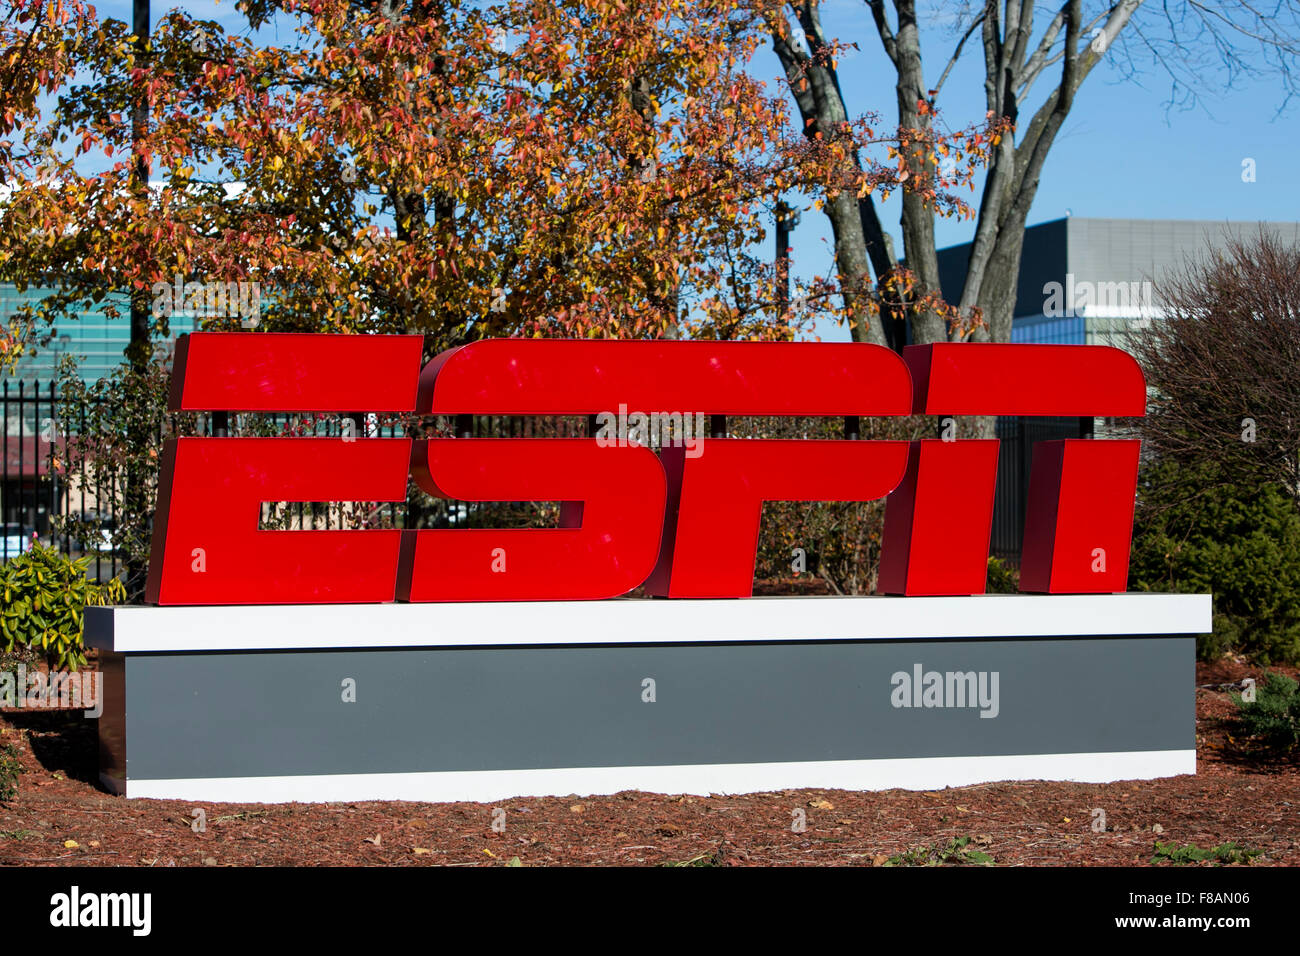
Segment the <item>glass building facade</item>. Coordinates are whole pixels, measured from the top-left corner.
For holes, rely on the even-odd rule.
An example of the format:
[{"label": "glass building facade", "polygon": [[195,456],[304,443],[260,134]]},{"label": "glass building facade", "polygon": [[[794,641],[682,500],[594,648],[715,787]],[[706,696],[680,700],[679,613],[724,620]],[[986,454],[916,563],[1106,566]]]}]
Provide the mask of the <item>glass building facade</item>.
[{"label": "glass building facade", "polygon": [[[16,367],[15,378],[31,385],[38,383],[43,387],[56,377],[57,365],[64,355],[70,355],[76,360],[81,377],[87,382],[94,382],[109,374],[124,362],[124,352],[130,340],[129,301],[125,294],[114,294],[87,309],[61,316],[50,327],[39,322]],[[11,284],[0,284],[0,325],[5,325],[28,304],[36,304],[50,294],[49,290],[30,287],[21,293]],[[173,336],[193,329],[193,319],[180,314],[170,316],[170,330]],[[111,305],[119,314],[112,318],[105,310]]]},{"label": "glass building facade", "polygon": [[1059,344],[1085,344],[1086,330],[1084,317],[1080,316],[1057,318],[1033,316],[1013,318],[1011,337],[1012,343]]},{"label": "glass building facade", "polygon": [[1113,346],[1123,348],[1130,329],[1135,327],[1136,320],[1127,317],[1101,316],[1096,315],[1064,317],[1030,316],[1014,317],[1011,334],[1012,343],[1037,344],[1077,344]]}]

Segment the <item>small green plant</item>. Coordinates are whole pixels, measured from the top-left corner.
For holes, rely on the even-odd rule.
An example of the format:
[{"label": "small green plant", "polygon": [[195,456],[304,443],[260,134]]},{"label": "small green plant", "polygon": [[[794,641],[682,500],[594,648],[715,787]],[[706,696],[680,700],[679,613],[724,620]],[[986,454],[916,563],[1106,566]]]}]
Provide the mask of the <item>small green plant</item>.
[{"label": "small green plant", "polygon": [[1285,675],[1270,670],[1257,686],[1255,701],[1243,701],[1241,694],[1234,694],[1233,699],[1238,706],[1238,719],[1244,735],[1256,741],[1265,749],[1282,753],[1294,751],[1300,741],[1300,684]]},{"label": "small green plant", "polygon": [[668,861],[660,863],[660,867],[713,867],[721,865],[721,855],[716,851],[712,853],[702,853],[682,861]]},{"label": "small green plant", "polygon": [[18,776],[24,771],[18,758],[20,751],[13,745],[6,745],[0,748],[0,804],[8,803],[17,797],[18,789]]},{"label": "small green plant", "polygon": [[11,650],[4,650],[4,642],[0,640],[0,671],[13,671],[20,665],[31,667],[39,664],[43,657],[37,651],[23,645],[17,645]]},{"label": "small green plant", "polygon": [[986,591],[991,594],[1013,594],[1019,592],[1019,571],[996,557],[991,556],[988,560],[987,584]]},{"label": "small green plant", "polygon": [[92,557],[69,559],[57,550],[34,541],[30,549],[0,566],[0,649],[9,654],[17,646],[25,646],[43,654],[52,668],[75,670],[86,663],[83,641],[83,613],[86,606],[125,601],[126,594],[122,583],[115,578],[103,585],[91,581],[85,576]]},{"label": "small green plant", "polygon": [[1261,855],[1262,851],[1241,846],[1233,842],[1227,842],[1211,848],[1201,848],[1194,844],[1180,845],[1173,842],[1164,842],[1156,841],[1152,863],[1167,862],[1176,865],[1209,861],[1221,864],[1249,864],[1254,857]]},{"label": "small green plant", "polygon": [[918,847],[890,857],[882,866],[893,866],[992,865],[995,861],[991,855],[970,846],[972,839],[969,835],[951,839],[946,846],[935,845],[926,847]]}]

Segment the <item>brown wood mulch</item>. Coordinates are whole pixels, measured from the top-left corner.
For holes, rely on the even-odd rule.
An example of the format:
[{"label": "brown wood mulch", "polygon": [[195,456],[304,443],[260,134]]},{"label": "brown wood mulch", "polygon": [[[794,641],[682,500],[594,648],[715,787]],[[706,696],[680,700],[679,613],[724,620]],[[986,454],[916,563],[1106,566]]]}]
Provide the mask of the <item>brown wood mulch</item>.
[{"label": "brown wood mulch", "polygon": [[[215,804],[118,798],[97,788],[95,725],[74,712],[7,711],[0,715],[0,747],[15,745],[23,768],[16,799],[0,808],[0,865],[242,866],[247,865],[881,865],[892,855],[969,836],[969,845],[1004,865],[1150,865],[1156,840],[1210,848],[1230,841],[1260,851],[1252,865],[1300,865],[1300,760],[1261,760],[1235,733],[1230,685],[1248,676],[1262,678],[1264,669],[1226,660],[1197,668],[1197,775],[1097,785],[1053,782],[1002,782],[929,792],[804,790],[706,797],[625,792],[613,796],[511,799],[494,804],[385,802],[269,805]],[[505,809],[504,833],[492,829],[495,808]],[[807,828],[793,832],[794,810],[803,810]],[[203,809],[205,827],[196,833],[194,810]]]}]

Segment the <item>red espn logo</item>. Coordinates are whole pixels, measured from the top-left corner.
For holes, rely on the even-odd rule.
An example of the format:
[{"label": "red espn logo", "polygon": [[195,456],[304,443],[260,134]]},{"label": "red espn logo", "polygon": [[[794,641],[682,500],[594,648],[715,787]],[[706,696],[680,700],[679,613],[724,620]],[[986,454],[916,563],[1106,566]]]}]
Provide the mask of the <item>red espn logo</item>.
[{"label": "red espn logo", "polygon": [[[879,590],[892,595],[983,594],[998,460],[997,440],[923,441],[702,439],[704,453],[688,457],[682,448],[604,447],[594,439],[441,438],[175,438],[164,449],[147,600],[168,605],[337,603],[602,599],[622,595],[644,583],[654,595],[678,598],[746,597],[751,594],[762,501],[887,500]],[[1146,384],[1136,361],[1118,349],[1094,346],[946,344],[906,348],[902,358],[884,347],[858,344],[489,339],[442,353],[421,369],[422,336],[199,333],[180,339],[172,387],[172,410],[519,415],[591,415],[617,407],[756,416],[1026,415],[1139,417],[1145,412]],[[1109,593],[1126,589],[1139,441],[1065,439],[1035,446],[1022,560],[1022,590],[1051,593]],[[487,529],[259,531],[263,501],[404,501],[409,475],[431,495],[460,500],[561,501],[561,525],[553,529]],[[500,548],[508,555],[507,572],[492,569]],[[201,547],[203,571],[193,569]]]}]

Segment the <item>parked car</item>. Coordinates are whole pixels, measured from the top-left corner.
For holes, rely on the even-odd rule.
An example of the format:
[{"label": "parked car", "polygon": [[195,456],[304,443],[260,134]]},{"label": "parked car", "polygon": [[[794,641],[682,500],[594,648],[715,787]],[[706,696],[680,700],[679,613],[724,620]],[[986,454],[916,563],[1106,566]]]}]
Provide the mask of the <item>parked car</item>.
[{"label": "parked car", "polygon": [[8,523],[0,527],[0,560],[16,557],[30,548],[35,532],[33,528],[14,523]]}]

